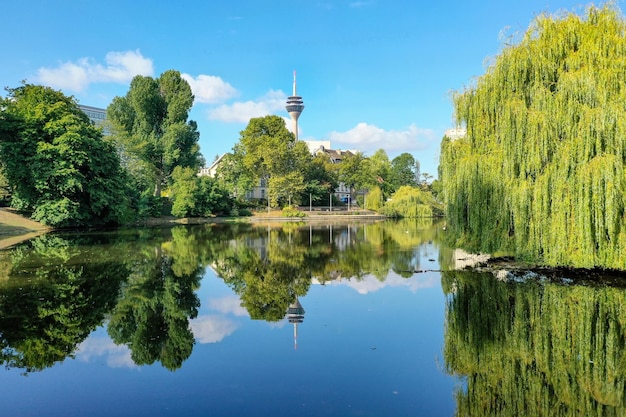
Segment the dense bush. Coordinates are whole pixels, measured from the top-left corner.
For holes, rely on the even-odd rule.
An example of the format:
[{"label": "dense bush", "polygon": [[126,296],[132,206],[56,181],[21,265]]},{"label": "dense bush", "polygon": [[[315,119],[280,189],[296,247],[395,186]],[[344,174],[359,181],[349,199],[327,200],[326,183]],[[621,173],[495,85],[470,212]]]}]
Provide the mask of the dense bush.
[{"label": "dense bush", "polygon": [[305,213],[297,209],[296,207],[292,206],[285,206],[282,210],[282,216],[285,217],[305,217],[306,215]]},{"label": "dense bush", "polygon": [[381,190],[378,186],[373,186],[369,191],[365,198],[365,209],[376,211],[378,212],[383,206],[383,194]]},{"label": "dense bush", "polygon": [[48,87],[27,84],[14,89],[8,89],[8,97],[0,100],[0,157],[4,174],[11,190],[11,204],[15,208],[32,213],[33,219],[50,226],[61,227],[119,224],[130,219],[130,190],[128,178],[121,167],[120,160],[114,147],[103,139],[101,130],[93,125],[88,118],[79,108],[74,99]]},{"label": "dense bush", "polygon": [[435,200],[432,195],[428,192],[423,191],[415,187],[407,186],[401,186],[385,204],[379,212],[389,217],[400,217],[411,218],[432,217],[441,213],[437,206]]},{"label": "dense bush", "polygon": [[197,176],[196,171],[190,168],[175,167],[172,175],[174,182],[170,190],[172,195],[172,215],[180,217],[208,217],[214,215],[229,215],[233,212],[234,202],[227,192],[212,178],[205,176]]}]

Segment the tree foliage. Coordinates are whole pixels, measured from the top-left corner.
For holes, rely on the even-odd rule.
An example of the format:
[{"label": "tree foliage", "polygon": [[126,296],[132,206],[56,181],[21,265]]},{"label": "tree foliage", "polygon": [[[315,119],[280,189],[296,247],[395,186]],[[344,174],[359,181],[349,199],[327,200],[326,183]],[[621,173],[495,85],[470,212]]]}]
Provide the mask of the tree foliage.
[{"label": "tree foliage", "polygon": [[75,100],[47,87],[26,84],[20,87],[8,90],[8,97],[0,102],[0,156],[2,167],[12,193],[12,205],[18,209],[31,212],[34,219],[50,226],[78,226],[121,223],[128,215],[127,180],[114,147],[103,140],[101,131],[91,124],[87,116],[79,109]]},{"label": "tree foliage", "polygon": [[384,205],[384,199],[382,191],[379,186],[375,186],[370,188],[365,198],[364,207],[366,209],[375,211],[379,212]]},{"label": "tree foliage", "polygon": [[542,15],[537,17],[519,44],[505,48],[485,74],[471,87],[455,95],[454,102],[458,123],[467,127],[467,137],[455,141],[445,137],[442,143],[441,170],[447,216],[457,238],[477,250],[511,249],[521,256],[542,260],[545,264],[626,269],[626,169],[626,120],[623,116],[626,105],[626,25],[615,6],[608,5],[601,8],[589,7],[583,15],[567,14],[557,17]]},{"label": "tree foliage", "polygon": [[207,176],[198,176],[196,170],[189,168],[183,168],[179,166],[175,168],[172,174],[173,182],[172,186],[170,190],[172,194],[172,215],[180,217],[209,217],[215,214],[229,214],[233,207],[233,202],[226,190],[219,186],[216,180]]},{"label": "tree foliage", "polygon": [[291,200],[299,200],[307,186],[304,175],[305,167],[310,165],[312,158],[305,143],[300,141],[296,141],[295,136],[286,128],[284,120],[278,116],[266,116],[257,118],[252,118],[246,128],[241,132],[239,141],[233,148],[232,156],[219,169],[218,177],[224,180],[233,187],[233,191],[240,190],[247,192],[262,181],[269,185],[269,196],[273,206],[287,203]]},{"label": "tree foliage", "polygon": [[389,217],[405,217],[410,218],[431,217],[442,212],[438,208],[433,196],[430,192],[421,190],[415,187],[404,186],[399,188],[385,204],[381,212]]},{"label": "tree foliage", "polygon": [[107,116],[111,123],[111,128],[119,150],[123,153],[125,161],[129,162],[136,175],[144,174],[152,185],[153,195],[159,197],[162,187],[171,184],[171,176],[174,168],[178,166],[196,169],[202,162],[198,144],[199,136],[196,122],[187,119],[194,99],[189,84],[183,79],[178,71],[168,70],[155,79],[147,76],[137,76],[132,80],[128,93],[123,97],[115,97],[107,109]]},{"label": "tree foliage", "polygon": [[391,164],[390,180],[393,185],[393,189],[396,190],[402,186],[417,186],[417,175],[420,175],[416,172],[418,165],[419,165],[411,154],[405,152],[392,159]]},{"label": "tree foliage", "polygon": [[345,184],[350,190],[351,198],[356,190],[362,189],[369,185],[374,184],[374,181],[370,167],[370,161],[362,152],[357,152],[354,154],[347,154],[339,166],[339,180]]},{"label": "tree foliage", "polygon": [[328,157],[323,154],[313,155],[312,161],[305,167],[305,185],[304,194],[300,198],[301,202],[306,202],[310,197],[312,205],[324,205],[328,198],[329,192],[336,189],[338,185],[337,176],[338,175]]}]

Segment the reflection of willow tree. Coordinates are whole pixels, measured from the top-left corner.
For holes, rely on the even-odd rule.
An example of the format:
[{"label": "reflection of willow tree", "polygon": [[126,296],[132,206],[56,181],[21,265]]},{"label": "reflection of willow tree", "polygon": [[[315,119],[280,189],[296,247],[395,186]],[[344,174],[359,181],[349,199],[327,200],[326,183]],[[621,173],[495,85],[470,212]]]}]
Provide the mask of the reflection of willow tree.
[{"label": "reflection of willow tree", "polygon": [[498,416],[543,415],[558,416],[581,415],[611,416],[626,415],[626,317],[623,313],[623,307],[626,303],[626,293],[622,288],[570,286],[532,282],[520,283],[500,282],[488,274],[461,272],[444,272],[443,277],[444,287],[449,293],[444,351],[448,372],[467,377],[467,387],[457,393],[458,415],[469,416]]},{"label": "reflection of willow tree", "polygon": [[131,272],[127,283],[123,286],[120,301],[112,313],[108,327],[108,332],[115,343],[128,345],[131,350],[131,356],[135,363],[141,365],[160,361],[168,370],[178,369],[193,351],[194,338],[189,326],[189,319],[197,317],[199,301],[194,292],[198,287],[204,270],[199,263],[196,240],[186,227],[172,228],[172,240],[163,244],[157,243],[142,248],[140,257],[135,257],[130,266]]},{"label": "reflection of willow tree", "polygon": [[[121,281],[129,274],[122,263],[96,250],[84,251],[78,249],[78,242],[48,235],[33,239],[28,243],[2,253],[5,265],[10,258],[11,268],[5,271],[6,279],[0,285],[0,358],[6,367],[21,368],[28,372],[41,370],[72,355],[79,344],[96,328],[102,324],[105,316],[115,305]],[[90,257],[90,263],[83,263],[83,257]]]}]

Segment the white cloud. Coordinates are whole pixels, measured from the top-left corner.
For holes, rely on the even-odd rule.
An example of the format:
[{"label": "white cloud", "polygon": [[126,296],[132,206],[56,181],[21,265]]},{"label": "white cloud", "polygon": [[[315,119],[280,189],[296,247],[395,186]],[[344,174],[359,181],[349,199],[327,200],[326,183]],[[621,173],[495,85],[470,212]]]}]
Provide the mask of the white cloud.
[{"label": "white cloud", "polygon": [[90,362],[99,357],[105,357],[107,365],[112,368],[121,368],[119,367],[133,368],[137,367],[131,357],[130,349],[125,345],[117,345],[108,337],[92,337],[85,340],[79,347],[76,355],[77,359],[86,362]]},{"label": "white cloud", "polygon": [[439,276],[435,273],[425,273],[408,278],[404,278],[390,270],[384,281],[381,281],[372,275],[367,275],[358,280],[353,278],[334,281],[325,284],[325,285],[342,286],[346,286],[355,290],[360,294],[366,294],[378,291],[383,288],[388,287],[403,287],[408,288],[412,293],[424,288],[432,288],[439,284]]},{"label": "white cloud", "polygon": [[78,92],[82,91],[92,83],[102,82],[127,83],[136,75],[152,76],[154,71],[152,60],[143,56],[140,51],[108,52],[105,58],[105,65],[94,62],[92,58],[82,58],[75,62],[69,62],[61,63],[58,67],[50,68],[43,67],[39,68],[36,78],[38,82],[53,87]]},{"label": "white cloud", "polygon": [[239,327],[237,323],[227,318],[216,315],[204,315],[190,321],[190,325],[196,340],[201,344],[210,343],[217,343],[234,332]]},{"label": "white cloud", "polygon": [[248,312],[245,308],[241,306],[241,300],[236,296],[226,296],[226,297],[210,299],[208,301],[208,305],[210,309],[215,310],[223,314],[232,314],[236,316],[248,316]]},{"label": "white cloud", "polygon": [[180,76],[186,80],[189,84],[195,97],[195,102],[200,103],[217,103],[225,101],[238,95],[238,91],[229,83],[216,76],[206,75],[199,75],[195,78],[188,74],[184,73]]},{"label": "white cloud", "polygon": [[284,108],[287,97],[281,90],[271,90],[266,94],[257,100],[253,100],[242,102],[236,102],[232,104],[219,106],[213,109],[209,110],[208,115],[209,119],[219,121],[231,123],[248,123],[251,118],[264,116],[273,114],[280,110],[284,110]]},{"label": "white cloud", "polygon": [[374,125],[363,123],[359,123],[353,128],[345,132],[331,132],[328,138],[333,144],[334,148],[340,148],[357,149],[365,153],[371,151],[375,151],[382,148],[389,152],[400,151],[404,151],[408,152],[426,148],[435,138],[435,134],[433,130],[419,128],[413,124],[404,130],[393,130],[387,131]]}]

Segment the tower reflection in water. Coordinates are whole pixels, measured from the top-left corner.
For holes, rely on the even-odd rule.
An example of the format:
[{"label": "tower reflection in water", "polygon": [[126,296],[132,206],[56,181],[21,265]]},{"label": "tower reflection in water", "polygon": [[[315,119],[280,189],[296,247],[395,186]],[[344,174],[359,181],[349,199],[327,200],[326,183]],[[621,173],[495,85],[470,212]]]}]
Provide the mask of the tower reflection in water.
[{"label": "tower reflection in water", "polygon": [[303,323],[304,316],[305,312],[302,306],[297,297],[296,297],[295,301],[289,305],[287,312],[287,317],[289,322],[293,323],[294,329],[294,350],[297,350],[297,332],[298,324]]}]

